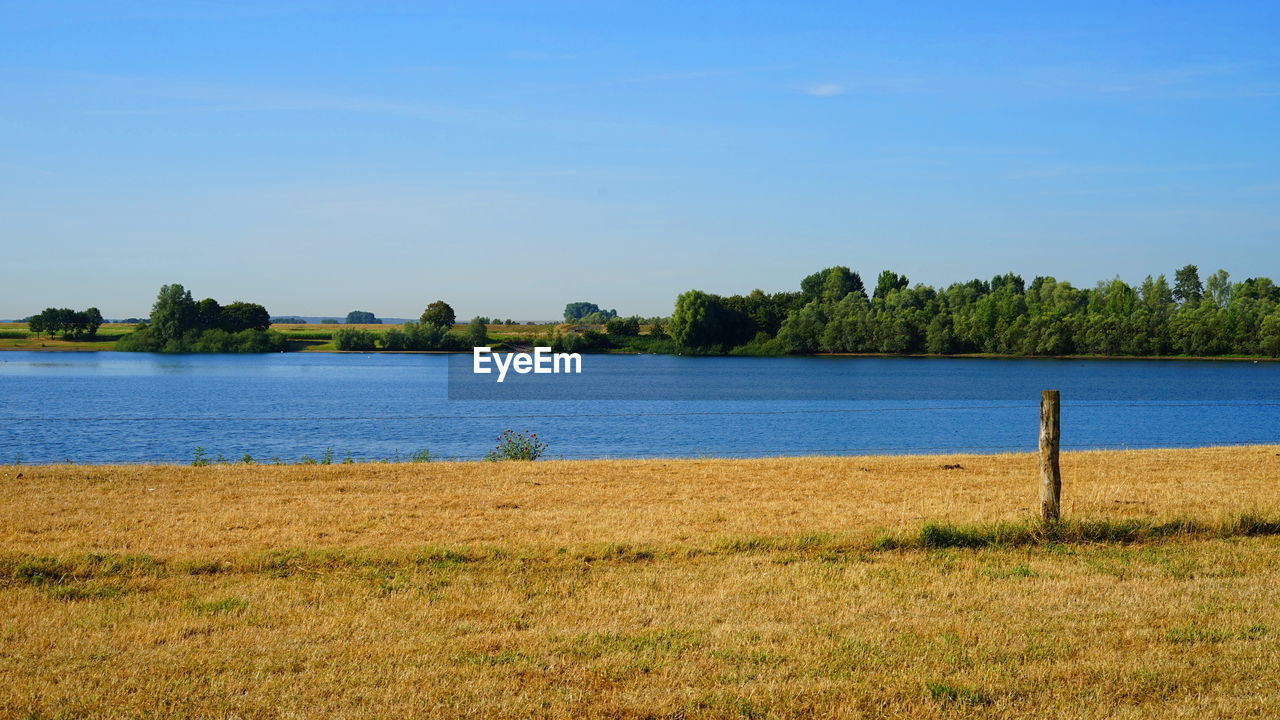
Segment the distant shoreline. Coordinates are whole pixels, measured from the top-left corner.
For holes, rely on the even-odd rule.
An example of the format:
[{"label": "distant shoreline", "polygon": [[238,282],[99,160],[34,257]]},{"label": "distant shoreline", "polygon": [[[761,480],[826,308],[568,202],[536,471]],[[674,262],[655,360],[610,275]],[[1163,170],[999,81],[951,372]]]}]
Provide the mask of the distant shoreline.
[{"label": "distant shoreline", "polygon": [[[1280,358],[1264,356],[1176,356],[1078,355],[1010,355],[979,353],[952,354],[829,353],[764,356],[716,355],[686,355],[682,357],[705,357],[754,359],[760,357],[777,358],[890,358],[913,359],[972,359],[1085,361],[1206,361],[1263,362],[1271,363],[1280,362]],[[0,352],[8,351],[85,353],[90,352],[122,352],[110,347],[84,347],[90,344],[110,345],[112,341],[99,342],[85,341],[66,341],[66,347],[53,347],[42,345],[38,347],[23,347],[0,345]],[[286,353],[372,355],[450,355],[469,354],[469,351],[438,350],[403,350],[345,351],[329,349],[304,349]],[[634,355],[657,354],[631,351],[610,352],[584,352],[585,355]],[[236,353],[185,353],[190,355],[213,354],[240,354]],[[58,344],[65,341],[50,341]]]}]

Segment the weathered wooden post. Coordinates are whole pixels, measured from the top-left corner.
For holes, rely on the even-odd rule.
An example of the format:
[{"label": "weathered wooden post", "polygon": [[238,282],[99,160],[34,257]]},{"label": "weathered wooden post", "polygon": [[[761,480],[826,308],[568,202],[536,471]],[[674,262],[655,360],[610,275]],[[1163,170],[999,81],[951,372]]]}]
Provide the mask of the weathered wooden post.
[{"label": "weathered wooden post", "polygon": [[1047,522],[1056,522],[1060,516],[1061,479],[1059,461],[1060,433],[1060,392],[1056,390],[1044,390],[1041,397],[1039,442],[1041,487],[1041,501],[1042,521]]}]

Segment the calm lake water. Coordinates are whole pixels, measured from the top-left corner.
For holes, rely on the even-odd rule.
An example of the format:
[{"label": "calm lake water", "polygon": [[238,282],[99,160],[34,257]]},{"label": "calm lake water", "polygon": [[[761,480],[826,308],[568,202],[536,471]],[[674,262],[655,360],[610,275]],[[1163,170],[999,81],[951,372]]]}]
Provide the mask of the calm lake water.
[{"label": "calm lake water", "polygon": [[540,377],[509,377],[502,386],[470,375],[470,356],[362,354],[189,355],[0,352],[0,463],[190,461],[195,447],[235,460],[247,453],[260,460],[319,457],[330,447],[338,461],[348,454],[358,460],[403,457],[425,448],[440,457],[480,458],[505,428],[536,431],[555,457],[751,456],[813,454],[1030,451],[1036,447],[1038,391],[1061,388],[1064,448],[1163,447],[1280,442],[1280,362],[1112,361],[867,358],[683,358],[664,356],[584,356],[582,375]]}]

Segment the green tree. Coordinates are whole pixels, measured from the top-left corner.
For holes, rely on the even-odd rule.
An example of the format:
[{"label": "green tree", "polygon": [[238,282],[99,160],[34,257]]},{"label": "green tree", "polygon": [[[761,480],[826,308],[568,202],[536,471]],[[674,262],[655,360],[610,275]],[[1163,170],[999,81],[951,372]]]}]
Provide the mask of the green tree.
[{"label": "green tree", "polygon": [[28,324],[28,330],[37,335],[44,334],[47,330],[47,319],[44,313],[40,313],[29,317],[25,320]]},{"label": "green tree", "polygon": [[1260,329],[1260,348],[1262,352],[1272,357],[1280,357],[1280,308],[1267,315],[1262,321]]},{"label": "green tree", "polygon": [[698,290],[690,290],[678,296],[668,329],[669,334],[678,345],[687,349],[700,349],[714,345],[719,336],[720,330],[717,325],[721,320],[718,310],[718,304],[713,296]]},{"label": "green tree", "polygon": [[1270,278],[1261,277],[1257,278],[1248,278],[1234,287],[1232,294],[1233,298],[1250,298],[1258,300],[1268,300],[1272,302],[1280,303],[1280,288]]},{"label": "green tree", "polygon": [[104,319],[99,310],[95,307],[90,307],[82,313],[82,328],[89,337],[96,337],[98,330],[103,323]]},{"label": "green tree", "polygon": [[473,347],[481,347],[488,344],[487,325],[482,322],[482,318],[476,317],[469,324],[467,330],[467,342]]},{"label": "green tree", "polygon": [[566,304],[563,315],[565,323],[575,323],[589,315],[600,312],[599,306],[593,303],[587,302],[572,302]]},{"label": "green tree", "polygon": [[346,315],[345,324],[353,325],[356,324],[380,324],[383,322],[372,313],[367,311],[353,310]]},{"label": "green tree", "polygon": [[242,302],[236,301],[222,308],[220,315],[220,328],[230,333],[234,333],[246,330],[267,330],[271,324],[270,315],[263,305],[252,303]]},{"label": "green tree", "polygon": [[1229,304],[1233,289],[1229,279],[1229,273],[1223,269],[1219,269],[1208,277],[1205,282],[1205,293],[1217,307],[1225,307]]},{"label": "green tree", "polygon": [[859,274],[844,266],[833,266],[809,275],[801,281],[801,293],[807,301],[816,299],[831,302],[839,301],[851,292],[865,293],[865,287]]},{"label": "green tree", "polygon": [[780,328],[777,338],[784,351],[792,353],[808,353],[817,351],[820,347],[824,329],[827,321],[827,315],[824,305],[815,299],[796,312],[789,315]]},{"label": "green tree", "polygon": [[1175,304],[1173,293],[1164,274],[1160,274],[1154,281],[1150,275],[1145,278],[1138,291],[1143,305],[1147,310],[1165,317],[1174,310]]},{"label": "green tree", "polygon": [[198,328],[205,329],[212,329],[221,327],[222,323],[222,307],[214,298],[207,298],[197,302],[196,313],[196,323]]},{"label": "green tree", "polygon": [[925,350],[931,354],[949,354],[953,352],[954,344],[954,334],[952,330],[950,315],[944,313],[935,315],[931,321],[926,332]]},{"label": "green tree", "polygon": [[1193,304],[1197,303],[1202,299],[1204,292],[1196,265],[1189,264],[1175,272],[1175,284],[1173,290],[1173,298],[1180,303],[1186,303]]},{"label": "green tree", "polygon": [[886,297],[891,291],[906,288],[908,285],[908,280],[905,275],[901,275],[889,270],[884,270],[880,274],[877,280],[877,285],[873,297],[879,299]]},{"label": "green tree", "polygon": [[33,331],[45,333],[50,338],[62,330],[62,320],[58,309],[50,307],[45,309],[40,313],[30,319],[31,327]]},{"label": "green tree", "polygon": [[56,323],[65,339],[69,335],[77,335],[81,327],[81,317],[77,312],[70,308],[59,308],[56,312],[57,319]]},{"label": "green tree", "polygon": [[640,327],[640,319],[637,315],[626,318],[617,317],[609,319],[605,324],[605,331],[608,335],[621,336],[635,336],[639,335]]},{"label": "green tree", "polygon": [[171,340],[178,340],[188,331],[196,328],[197,316],[197,306],[190,293],[180,284],[163,285],[152,308],[150,319],[150,334],[163,344]]},{"label": "green tree", "polygon": [[420,318],[420,324],[424,326],[440,327],[448,329],[452,327],[456,322],[456,316],[452,307],[447,303],[442,300],[437,300],[429,304],[424,310]]}]

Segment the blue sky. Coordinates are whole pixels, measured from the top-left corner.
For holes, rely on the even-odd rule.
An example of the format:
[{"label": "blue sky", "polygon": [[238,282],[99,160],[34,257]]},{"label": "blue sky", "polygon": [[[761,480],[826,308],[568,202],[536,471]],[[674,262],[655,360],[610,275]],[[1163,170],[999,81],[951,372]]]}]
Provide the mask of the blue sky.
[{"label": "blue sky", "polygon": [[567,301],[589,300],[625,313],[668,314],[676,293],[694,287],[722,293],[796,288],[803,274],[837,263],[871,276],[888,267],[931,285],[1000,273],[1049,274],[1084,285],[1118,274],[1132,281],[1191,262],[1243,276],[1280,276],[1280,4],[1269,2],[700,3],[122,2],[0,2],[0,317],[25,316],[48,305],[99,306],[109,317],[146,314],[160,284],[181,281],[198,297],[262,301],[275,314],[340,314],[359,307],[386,316],[416,316],[431,299],[446,298],[460,313],[553,319]]}]

